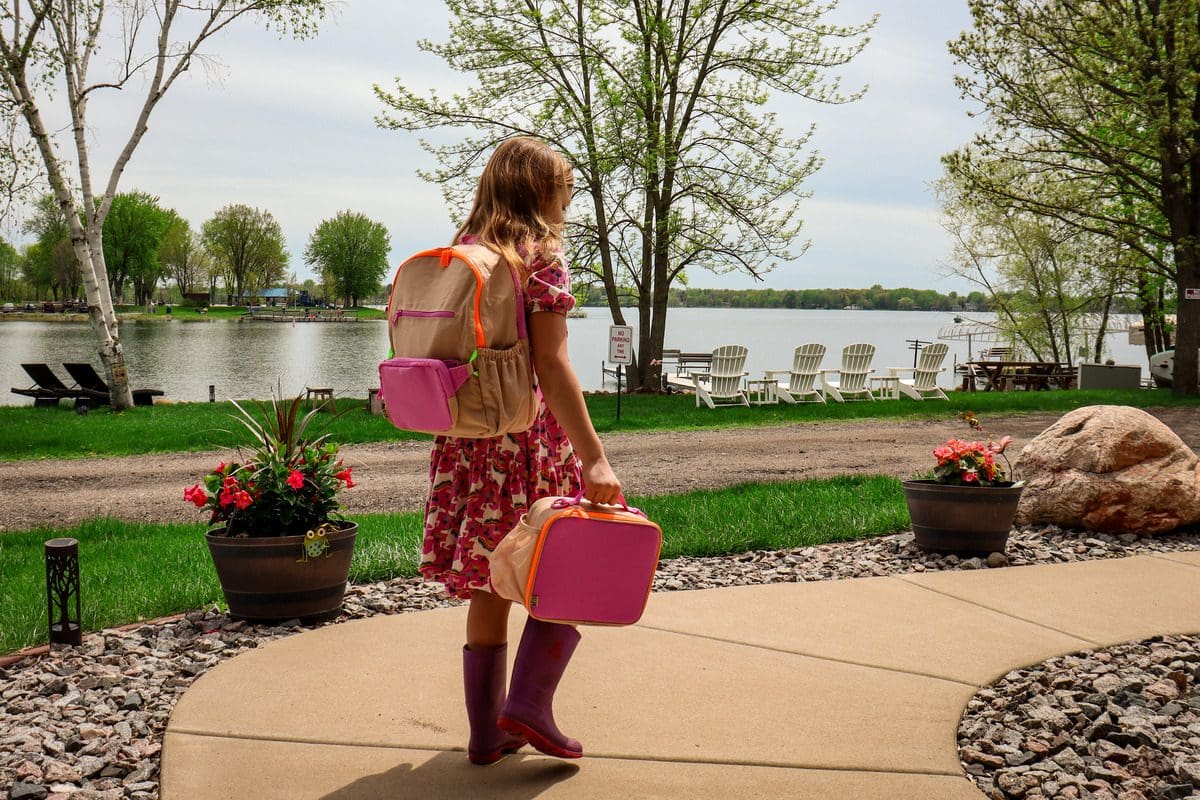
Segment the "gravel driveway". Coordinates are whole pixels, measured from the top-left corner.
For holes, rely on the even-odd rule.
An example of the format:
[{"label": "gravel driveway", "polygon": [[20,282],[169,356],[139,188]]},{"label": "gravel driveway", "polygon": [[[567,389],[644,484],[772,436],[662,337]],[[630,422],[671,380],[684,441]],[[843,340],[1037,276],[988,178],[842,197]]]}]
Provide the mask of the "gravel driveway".
[{"label": "gravel driveway", "polygon": [[[747,482],[788,481],[857,473],[880,473],[905,478],[932,464],[931,448],[952,436],[967,438],[970,432],[964,422],[951,420],[882,420],[675,432],[611,434],[602,436],[610,459],[630,496],[683,492]],[[0,530],[24,530],[41,525],[63,526],[102,514],[132,521],[200,521],[200,515],[181,498],[184,487],[194,484],[228,452],[215,452],[74,460],[0,462]],[[423,441],[350,445],[342,449],[347,464],[353,466],[357,487],[343,494],[347,514],[420,510],[427,490],[429,445]],[[1014,453],[1058,418],[1059,414],[1034,414],[982,420],[993,436],[1012,435]],[[1193,408],[1149,409],[1195,450],[1200,450],[1200,412]]]}]

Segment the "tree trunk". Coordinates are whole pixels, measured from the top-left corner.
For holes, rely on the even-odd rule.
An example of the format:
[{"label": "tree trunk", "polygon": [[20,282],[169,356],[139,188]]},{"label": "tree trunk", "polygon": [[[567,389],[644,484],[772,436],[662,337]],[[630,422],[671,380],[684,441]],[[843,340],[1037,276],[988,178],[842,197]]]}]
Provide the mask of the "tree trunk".
[{"label": "tree trunk", "polygon": [[1190,396],[1200,393],[1198,378],[1200,371],[1200,300],[1187,300],[1185,290],[1200,288],[1200,266],[1196,262],[1197,253],[1193,247],[1182,247],[1177,250],[1183,258],[1177,265],[1177,322],[1175,338],[1172,393],[1177,396]]}]

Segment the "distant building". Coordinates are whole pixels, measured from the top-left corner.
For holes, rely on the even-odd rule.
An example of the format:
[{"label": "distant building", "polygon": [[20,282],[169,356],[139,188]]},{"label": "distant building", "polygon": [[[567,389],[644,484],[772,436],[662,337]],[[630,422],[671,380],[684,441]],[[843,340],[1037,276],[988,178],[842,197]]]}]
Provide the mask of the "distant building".
[{"label": "distant building", "polygon": [[244,296],[240,302],[236,302],[232,295],[228,297],[228,305],[266,305],[270,306],[289,305],[292,294],[291,290],[281,287],[262,289],[251,295]]}]

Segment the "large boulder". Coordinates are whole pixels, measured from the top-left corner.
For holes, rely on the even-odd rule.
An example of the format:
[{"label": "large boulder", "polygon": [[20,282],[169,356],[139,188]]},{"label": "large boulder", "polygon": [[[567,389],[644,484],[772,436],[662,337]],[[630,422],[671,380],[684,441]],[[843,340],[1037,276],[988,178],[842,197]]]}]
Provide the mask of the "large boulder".
[{"label": "large boulder", "polygon": [[1026,482],[1016,517],[1017,524],[1047,523],[1110,533],[1160,533],[1200,521],[1200,460],[1169,427],[1141,409],[1123,406],[1089,406],[1072,411],[1034,438],[1020,453],[1015,475]]}]

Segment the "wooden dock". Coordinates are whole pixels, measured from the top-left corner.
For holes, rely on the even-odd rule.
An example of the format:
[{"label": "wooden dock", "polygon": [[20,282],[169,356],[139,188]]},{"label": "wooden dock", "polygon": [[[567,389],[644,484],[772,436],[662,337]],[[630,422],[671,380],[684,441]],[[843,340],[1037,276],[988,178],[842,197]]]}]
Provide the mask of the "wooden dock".
[{"label": "wooden dock", "polygon": [[292,323],[334,323],[359,322],[359,316],[356,310],[348,313],[341,311],[290,309],[274,309],[268,307],[254,309],[238,319],[259,322]]}]

